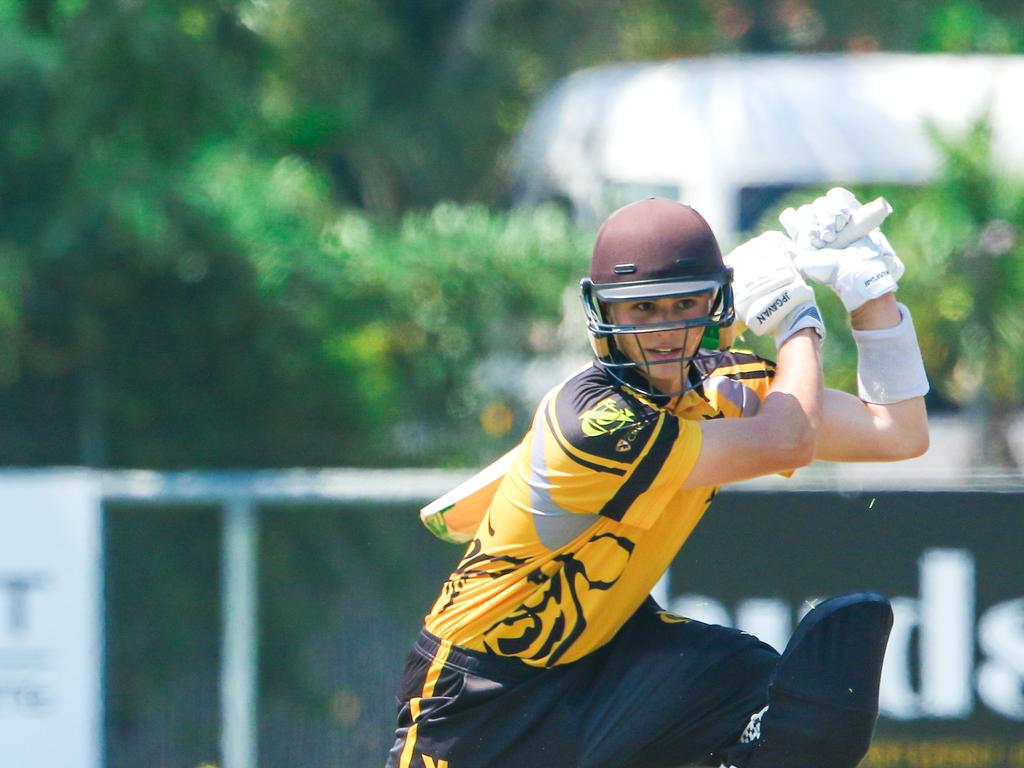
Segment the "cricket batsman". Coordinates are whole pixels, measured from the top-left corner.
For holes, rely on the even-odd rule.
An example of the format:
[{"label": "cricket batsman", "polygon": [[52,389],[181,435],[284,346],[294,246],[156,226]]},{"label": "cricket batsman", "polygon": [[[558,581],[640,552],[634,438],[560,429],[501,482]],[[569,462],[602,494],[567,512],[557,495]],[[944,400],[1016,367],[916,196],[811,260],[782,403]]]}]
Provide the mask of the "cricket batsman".
[{"label": "cricket batsman", "polygon": [[[926,377],[910,313],[894,296],[904,269],[869,211],[844,189],[838,189],[781,217],[787,232],[766,232],[724,257],[706,221],[688,205],[652,197],[613,212],[597,233],[588,277],[580,282],[594,362],[549,391],[495,491],[462,559],[443,585],[407,661],[399,693],[398,725],[387,768],[647,768],[696,765],[741,768],[854,768],[868,750],[877,715],[879,678],[893,613],[887,600],[874,592],[826,599],[805,615],[782,654],[747,633],[678,616],[661,609],[648,595],[724,484],[798,468],[814,461],[884,461],[912,458],[927,450]],[[821,356],[825,328],[806,278],[832,287],[848,310],[858,351],[858,395],[824,389]],[[754,333],[775,338],[776,362],[728,348],[729,336],[740,323]],[[808,539],[828,533],[808,529]]]}]

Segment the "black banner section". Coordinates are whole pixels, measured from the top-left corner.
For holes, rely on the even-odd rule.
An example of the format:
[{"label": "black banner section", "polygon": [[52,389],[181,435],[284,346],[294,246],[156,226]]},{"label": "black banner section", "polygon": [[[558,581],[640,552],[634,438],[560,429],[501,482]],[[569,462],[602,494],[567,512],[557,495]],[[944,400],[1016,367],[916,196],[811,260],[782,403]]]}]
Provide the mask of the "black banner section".
[{"label": "black banner section", "polygon": [[1024,504],[1020,495],[992,493],[913,493],[867,492],[852,495],[816,492],[757,493],[733,492],[721,494],[671,567],[671,610],[684,615],[739,627],[781,648],[799,619],[817,599],[858,590],[874,589],[893,599],[895,620],[882,678],[882,714],[865,768],[1024,768]]}]

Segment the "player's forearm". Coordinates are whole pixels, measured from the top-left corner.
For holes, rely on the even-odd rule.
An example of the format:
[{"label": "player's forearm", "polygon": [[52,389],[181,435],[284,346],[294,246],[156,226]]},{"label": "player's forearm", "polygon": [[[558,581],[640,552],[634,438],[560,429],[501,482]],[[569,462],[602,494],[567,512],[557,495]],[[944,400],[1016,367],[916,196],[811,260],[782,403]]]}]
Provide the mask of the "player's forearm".
[{"label": "player's forearm", "polygon": [[821,414],[823,391],[823,380],[819,337],[815,331],[808,329],[799,332],[784,343],[779,351],[777,372],[771,391],[766,398],[762,409],[756,418],[762,420],[761,426],[771,435],[770,450],[777,450],[792,458],[785,463],[790,467],[802,466],[813,459]]},{"label": "player's forearm", "polygon": [[[823,416],[815,458],[830,461],[893,461],[913,458],[924,453],[929,445],[927,417],[923,396],[914,396],[888,403],[869,402],[845,393],[827,391],[824,401]],[[900,307],[891,293],[870,301],[851,313],[851,325],[855,331],[892,331],[904,321]],[[861,371],[860,376],[893,376],[893,384],[899,384],[899,370],[892,370],[900,363],[913,364],[909,354],[905,361],[897,361],[886,370]]]},{"label": "player's forearm", "polygon": [[927,415],[922,397],[918,397],[887,405],[865,403],[852,394],[826,389],[823,401],[822,416],[815,452],[815,460],[853,462],[860,461],[896,461],[917,457],[928,449]]},{"label": "player's forearm", "polygon": [[875,330],[881,330],[897,326],[901,320],[901,313],[894,293],[890,293],[868,301],[850,313],[851,325],[853,329],[866,331]]}]

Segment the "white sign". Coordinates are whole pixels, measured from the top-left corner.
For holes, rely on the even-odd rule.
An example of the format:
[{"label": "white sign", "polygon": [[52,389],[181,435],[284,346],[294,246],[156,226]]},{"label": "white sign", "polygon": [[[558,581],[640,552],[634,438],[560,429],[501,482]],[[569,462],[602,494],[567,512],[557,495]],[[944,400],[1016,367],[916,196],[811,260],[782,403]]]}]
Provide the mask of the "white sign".
[{"label": "white sign", "polygon": [[102,625],[101,512],[98,482],[85,472],[0,472],[0,746],[3,768],[99,768],[101,761],[102,704],[101,699],[101,629]]}]

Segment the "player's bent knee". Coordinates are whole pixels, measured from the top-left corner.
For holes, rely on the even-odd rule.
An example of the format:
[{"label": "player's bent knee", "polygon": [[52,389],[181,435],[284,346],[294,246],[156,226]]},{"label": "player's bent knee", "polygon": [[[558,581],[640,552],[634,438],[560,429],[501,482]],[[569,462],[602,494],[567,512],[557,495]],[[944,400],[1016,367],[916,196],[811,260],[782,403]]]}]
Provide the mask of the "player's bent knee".
[{"label": "player's bent knee", "polygon": [[782,656],[769,688],[768,705],[746,742],[726,752],[726,764],[747,768],[854,768],[867,753],[878,713],[878,695],[882,661],[892,621],[891,607],[886,599],[874,593],[859,593],[826,601],[815,608],[801,622]]}]

